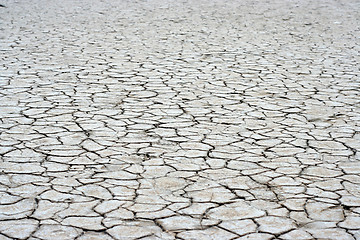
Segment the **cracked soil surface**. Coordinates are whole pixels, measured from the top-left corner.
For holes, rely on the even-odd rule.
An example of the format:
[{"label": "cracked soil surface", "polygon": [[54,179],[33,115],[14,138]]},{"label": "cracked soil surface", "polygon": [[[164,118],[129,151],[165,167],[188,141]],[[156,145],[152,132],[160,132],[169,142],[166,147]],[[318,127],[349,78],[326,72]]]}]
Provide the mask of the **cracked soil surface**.
[{"label": "cracked soil surface", "polygon": [[108,240],[151,239],[220,239],[286,239],[360,239],[360,93],[359,50],[360,2],[356,0],[291,0],[257,1],[243,0],[215,1],[194,0],[182,1],[156,0],[70,0],[55,1],[45,0],[1,0],[0,12],[0,239]]}]

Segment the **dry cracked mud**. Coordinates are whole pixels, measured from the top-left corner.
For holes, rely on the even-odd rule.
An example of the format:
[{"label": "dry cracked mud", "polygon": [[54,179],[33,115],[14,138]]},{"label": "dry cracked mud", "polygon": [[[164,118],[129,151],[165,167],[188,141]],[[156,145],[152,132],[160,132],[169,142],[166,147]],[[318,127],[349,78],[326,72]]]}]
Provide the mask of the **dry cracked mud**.
[{"label": "dry cracked mud", "polygon": [[2,0],[0,11],[0,239],[76,239],[80,240],[177,239],[282,239],[360,239],[360,93],[359,50],[360,2],[356,0],[276,0],[272,1],[228,0],[191,0],[181,1],[159,0],[65,0],[61,1],[39,0],[18,1]]}]

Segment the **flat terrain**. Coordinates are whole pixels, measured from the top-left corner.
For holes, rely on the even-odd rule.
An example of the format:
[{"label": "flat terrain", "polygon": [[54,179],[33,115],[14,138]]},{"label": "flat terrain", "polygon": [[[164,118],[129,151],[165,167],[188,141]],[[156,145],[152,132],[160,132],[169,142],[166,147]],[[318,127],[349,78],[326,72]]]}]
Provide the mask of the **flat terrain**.
[{"label": "flat terrain", "polygon": [[95,240],[166,239],[218,240],[243,239],[261,240],[272,239],[299,239],[343,240],[360,239],[360,4],[359,0],[276,0],[272,1],[228,0],[189,0],[185,1],[165,0],[60,0],[1,0],[0,13],[0,240],[13,239]]}]

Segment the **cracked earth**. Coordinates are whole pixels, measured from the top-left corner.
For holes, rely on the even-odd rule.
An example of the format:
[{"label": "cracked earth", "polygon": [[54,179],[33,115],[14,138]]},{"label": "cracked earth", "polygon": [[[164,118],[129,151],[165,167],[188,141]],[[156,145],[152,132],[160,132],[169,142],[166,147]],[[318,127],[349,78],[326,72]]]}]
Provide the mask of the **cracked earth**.
[{"label": "cracked earth", "polygon": [[360,239],[360,141],[359,50],[360,2],[355,0],[206,1],[202,0],[177,1],[157,0],[142,1],[116,0],[13,1],[3,0],[0,7],[0,78],[0,239],[77,239],[81,240],[136,239],[217,239],[221,240],[234,239]]}]

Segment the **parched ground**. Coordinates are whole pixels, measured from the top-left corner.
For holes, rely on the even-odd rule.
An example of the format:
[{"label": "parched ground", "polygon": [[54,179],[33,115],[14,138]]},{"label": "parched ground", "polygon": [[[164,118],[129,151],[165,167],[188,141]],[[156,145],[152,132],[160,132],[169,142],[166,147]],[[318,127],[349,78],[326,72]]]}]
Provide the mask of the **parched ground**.
[{"label": "parched ground", "polygon": [[0,240],[11,239],[97,240],[164,239],[222,240],[235,239],[323,239],[360,239],[360,58],[360,2],[356,0],[277,0],[273,1],[227,0],[170,0],[61,0],[1,0],[0,14]]}]

